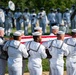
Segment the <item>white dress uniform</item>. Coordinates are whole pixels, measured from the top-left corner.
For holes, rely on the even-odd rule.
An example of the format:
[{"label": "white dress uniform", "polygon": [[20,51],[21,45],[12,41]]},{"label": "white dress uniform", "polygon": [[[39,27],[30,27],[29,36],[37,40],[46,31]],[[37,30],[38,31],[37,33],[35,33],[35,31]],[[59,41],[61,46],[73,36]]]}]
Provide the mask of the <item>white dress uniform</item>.
[{"label": "white dress uniform", "polygon": [[46,13],[43,9],[43,11],[38,13],[38,18],[40,27],[42,27],[43,34],[47,33],[46,32],[46,27],[47,21],[46,16],[47,18]]},{"label": "white dress uniform", "polygon": [[[14,40],[10,41],[6,42],[6,43],[3,48],[4,50],[8,51],[8,57],[9,55],[8,59],[8,63],[9,75],[22,75],[22,59],[23,57],[26,58],[28,57],[28,55],[25,45],[21,44],[20,41]],[[21,34],[18,32],[13,34],[15,35],[19,34],[17,33]]]},{"label": "white dress uniform", "polygon": [[37,21],[37,16],[35,12],[33,14],[32,12],[30,16],[31,24],[31,28],[33,34],[34,31],[34,27],[36,27]]},{"label": "white dress uniform", "polygon": [[22,23],[20,16],[21,18],[22,14],[21,12],[15,12],[14,16],[16,20],[16,30],[21,30],[21,21]]},{"label": "white dress uniform", "polygon": [[64,55],[68,55],[69,52],[68,51],[67,45],[61,40],[52,40],[54,41],[49,41],[48,43],[48,47],[49,51],[52,56],[52,58],[50,60],[50,66],[52,75],[63,75],[64,69],[64,62],[63,57]]},{"label": "white dress uniform", "polygon": [[28,68],[30,73],[30,75],[42,75],[42,58],[46,58],[47,56],[45,52],[45,47],[39,43],[38,43],[34,41],[29,41],[31,42],[28,42],[25,44],[29,52],[28,64]]},{"label": "white dress uniform", "polygon": [[48,19],[50,23],[50,34],[52,31],[52,29],[51,29],[53,25],[57,25],[55,24],[56,22],[56,14],[54,12],[50,12],[48,15]]},{"label": "white dress uniform", "polygon": [[75,14],[74,21],[74,30],[76,27],[76,16]]},{"label": "white dress uniform", "polygon": [[[50,72],[51,70],[51,75],[63,75],[64,69],[64,63],[63,56],[66,55],[66,57],[69,53],[67,44],[65,44],[62,40],[54,39],[56,40],[51,40],[43,44],[49,51],[50,53],[51,56],[52,54],[52,58],[50,60],[50,70],[51,68]],[[60,30],[58,33],[59,34],[61,34]]]},{"label": "white dress uniform", "polygon": [[64,23],[66,27],[66,33],[70,32],[69,31],[69,28],[71,23],[70,18],[70,12],[69,11],[64,13],[63,14]]},{"label": "white dress uniform", "polygon": [[0,27],[4,27],[4,24],[3,24],[5,21],[5,14],[3,10],[1,8],[0,11]]},{"label": "white dress uniform", "polygon": [[73,74],[76,69],[76,38],[71,38],[67,39],[67,42],[66,42],[68,46],[70,54],[69,52],[69,55],[67,56],[66,63],[67,71],[67,75],[73,75]]},{"label": "white dress uniform", "polygon": [[12,30],[12,20],[13,16],[12,12],[8,11],[5,15],[5,27],[4,25],[5,29],[5,32],[6,36],[9,36]]},{"label": "white dress uniform", "polygon": [[61,12],[57,12],[56,15],[56,22],[58,26],[62,23],[62,13]]},{"label": "white dress uniform", "polygon": [[[6,65],[7,61],[1,58],[0,59],[0,75],[5,75],[5,73]],[[0,38],[0,45],[3,45],[3,41],[4,43],[3,39]],[[0,55],[1,53],[1,52],[0,50]],[[1,47],[0,49],[1,50]]]},{"label": "white dress uniform", "polygon": [[28,28],[30,21],[30,13],[28,12],[24,12],[23,14],[24,20],[23,18],[24,26],[24,34],[27,35],[28,33]]},{"label": "white dress uniform", "polygon": [[[22,65],[22,75],[24,75],[25,70],[26,66],[26,60],[27,59],[23,58]],[[23,37],[24,35],[24,31],[22,30],[18,30],[22,35]]]}]

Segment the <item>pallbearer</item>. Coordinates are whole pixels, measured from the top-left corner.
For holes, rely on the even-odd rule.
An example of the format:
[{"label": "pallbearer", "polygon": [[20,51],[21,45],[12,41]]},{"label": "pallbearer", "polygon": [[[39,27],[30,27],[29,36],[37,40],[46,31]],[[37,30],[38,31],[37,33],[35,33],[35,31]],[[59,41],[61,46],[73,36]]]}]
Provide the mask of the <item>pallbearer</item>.
[{"label": "pallbearer", "polygon": [[[66,63],[67,71],[67,75],[73,75],[74,74],[75,75],[76,74],[76,29],[73,29],[72,32],[72,36],[73,37],[66,39],[66,44],[68,45],[69,51],[70,52],[68,56],[67,55]],[[75,71],[75,74],[74,73]]]},{"label": "pallbearer", "polygon": [[23,57],[26,58],[28,57],[28,55],[25,45],[21,44],[20,40],[21,42],[21,36],[22,34],[18,31],[16,31],[13,35],[13,39],[15,40],[11,40],[7,42],[6,43],[3,48],[5,52],[6,50],[8,53],[8,65],[9,75],[22,75],[22,61]]},{"label": "pallbearer", "polygon": [[33,41],[28,41],[30,42],[25,43],[26,47],[28,50],[29,55],[28,62],[28,67],[30,74],[31,75],[42,75],[42,57],[43,59],[47,57],[47,56],[45,52],[45,47],[44,46],[40,44],[41,40],[41,35],[43,34],[39,32],[35,32],[31,34],[33,35]]},{"label": "pallbearer", "polygon": [[50,63],[51,75],[63,75],[64,71],[64,62],[63,58],[64,54],[66,57],[69,53],[67,44],[64,43],[64,39],[65,33],[63,31],[59,31],[57,34],[57,39],[49,41],[48,43],[47,41],[47,49],[49,50],[50,54],[51,56],[52,54],[52,58],[50,59]]},{"label": "pallbearer", "polygon": [[6,55],[5,57],[3,49],[4,41],[4,28],[0,27],[0,75],[4,75],[5,74],[5,70],[7,61],[6,60]]}]

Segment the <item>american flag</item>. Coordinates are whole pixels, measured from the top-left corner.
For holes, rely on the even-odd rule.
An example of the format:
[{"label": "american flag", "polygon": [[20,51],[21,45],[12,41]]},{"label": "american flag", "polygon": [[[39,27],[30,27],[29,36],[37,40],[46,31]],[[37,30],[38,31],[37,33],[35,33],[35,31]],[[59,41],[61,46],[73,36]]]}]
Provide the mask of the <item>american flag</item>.
[{"label": "american flag", "polygon": [[[42,35],[42,42],[47,42],[45,41],[53,40],[57,38],[56,36],[46,35]],[[28,41],[32,41],[33,39],[33,37],[31,36],[22,36],[21,43],[23,43],[23,44]],[[68,38],[70,38],[72,36],[66,35],[65,34],[65,39]]]}]

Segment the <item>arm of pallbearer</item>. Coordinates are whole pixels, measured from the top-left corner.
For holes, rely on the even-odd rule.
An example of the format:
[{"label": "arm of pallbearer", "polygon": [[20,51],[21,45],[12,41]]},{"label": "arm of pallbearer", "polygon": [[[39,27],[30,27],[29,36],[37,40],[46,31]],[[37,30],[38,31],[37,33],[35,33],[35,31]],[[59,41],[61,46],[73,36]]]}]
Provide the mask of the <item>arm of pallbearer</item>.
[{"label": "arm of pallbearer", "polygon": [[63,44],[62,50],[63,48],[64,52],[64,57],[68,56],[69,54],[69,49],[67,44]]},{"label": "arm of pallbearer", "polygon": [[40,47],[40,50],[39,50],[42,58],[44,59],[47,58],[47,54],[46,53],[45,48],[42,44]]},{"label": "arm of pallbearer", "polygon": [[9,41],[5,42],[5,43],[3,47],[3,50],[5,51],[9,50],[8,49],[10,41]]},{"label": "arm of pallbearer", "polygon": [[52,58],[52,55],[50,54],[48,49],[46,49],[47,58],[49,59]]},{"label": "arm of pallbearer", "polygon": [[49,49],[50,42],[48,41],[46,42],[43,43],[43,44],[45,48],[45,51],[47,55],[47,58],[50,58],[48,59],[52,58],[51,54],[50,53],[48,47]]},{"label": "arm of pallbearer", "polygon": [[8,58],[7,48],[8,50],[7,45],[7,43],[5,43],[2,47],[1,51],[2,50],[0,57],[2,59],[7,60]]},{"label": "arm of pallbearer", "polygon": [[22,44],[22,53],[24,58],[27,58],[28,56],[28,55],[25,45]]}]

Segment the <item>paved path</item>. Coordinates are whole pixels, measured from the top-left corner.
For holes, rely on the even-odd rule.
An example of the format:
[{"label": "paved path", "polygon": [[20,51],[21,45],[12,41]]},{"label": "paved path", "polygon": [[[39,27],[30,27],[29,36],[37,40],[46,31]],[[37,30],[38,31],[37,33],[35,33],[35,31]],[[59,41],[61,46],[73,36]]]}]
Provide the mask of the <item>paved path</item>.
[{"label": "paved path", "polygon": [[[49,72],[43,72],[43,75],[49,75]],[[29,75],[29,73],[25,73],[24,75]],[[64,75],[66,75],[66,72],[64,72]],[[4,74],[7,75],[9,74]]]}]

